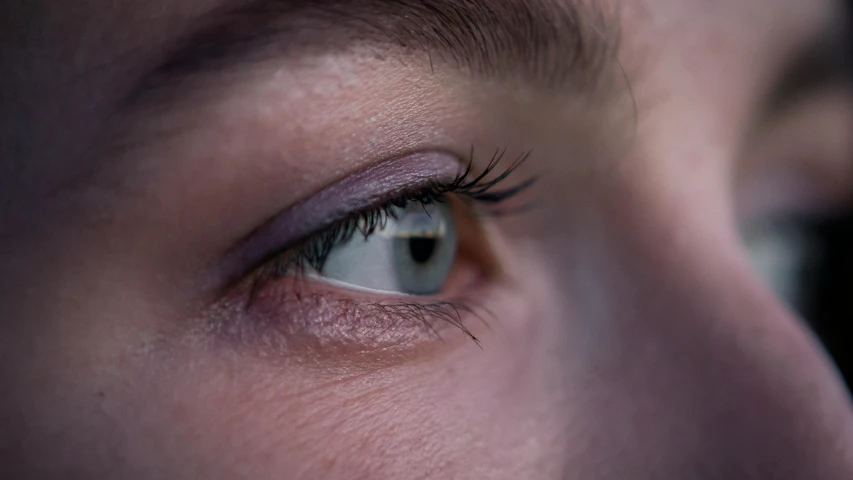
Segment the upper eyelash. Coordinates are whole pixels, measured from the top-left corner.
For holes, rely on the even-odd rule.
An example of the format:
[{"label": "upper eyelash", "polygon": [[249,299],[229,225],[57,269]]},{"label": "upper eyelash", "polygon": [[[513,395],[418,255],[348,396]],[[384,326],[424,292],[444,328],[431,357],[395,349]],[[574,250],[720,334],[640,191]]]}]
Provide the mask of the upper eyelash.
[{"label": "upper eyelash", "polygon": [[436,202],[445,202],[447,194],[455,194],[476,203],[494,206],[520,193],[535,183],[537,177],[530,177],[515,185],[499,190],[495,188],[506,181],[531,155],[531,151],[524,152],[517,157],[496,177],[485,180],[505,158],[506,148],[496,150],[484,170],[475,176],[473,172],[474,151],[472,146],[465,169],[450,181],[435,181],[415,190],[404,193],[377,206],[354,213],[309,236],[295,246],[287,248],[258,270],[252,283],[247,307],[251,305],[257,293],[272,279],[291,273],[302,274],[308,266],[319,273],[334,245],[350,240],[358,233],[368,239],[375,231],[383,229],[390,218],[396,218],[395,208],[405,208],[411,202],[427,205]]},{"label": "upper eyelash", "polygon": [[412,202],[424,205],[446,201],[446,195],[451,194],[459,195],[478,203],[496,205],[520,193],[536,181],[534,176],[516,185],[500,190],[493,190],[502,183],[530,157],[530,151],[522,153],[499,175],[492,179],[485,180],[488,175],[492,173],[505,156],[506,149],[496,150],[491,159],[483,171],[476,176],[472,175],[473,147],[466,168],[451,181],[431,183],[414,191],[407,192],[380,205],[367,210],[355,213],[314,234],[291,251],[291,255],[282,255],[275,261],[274,272],[278,277],[294,269],[302,272],[307,265],[319,272],[332,249],[337,244],[351,240],[356,234],[360,234],[367,240],[375,231],[384,229],[390,217],[396,219],[396,208],[402,209]]}]

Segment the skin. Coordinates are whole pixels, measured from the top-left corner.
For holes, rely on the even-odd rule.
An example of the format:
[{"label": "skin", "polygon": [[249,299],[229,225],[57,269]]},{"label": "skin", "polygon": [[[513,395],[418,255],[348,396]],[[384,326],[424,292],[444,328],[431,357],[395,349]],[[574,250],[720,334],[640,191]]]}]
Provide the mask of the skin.
[{"label": "skin", "polygon": [[[842,84],[828,85],[781,112],[767,112],[764,100],[791,58],[813,38],[837,24],[841,4],[830,1],[625,0],[620,10],[623,37],[609,102],[593,103],[570,93],[480,78],[440,65],[432,71],[423,59],[375,56],[358,49],[313,58],[311,53],[265,62],[215,82],[202,81],[179,101],[168,97],[130,115],[110,116],[119,97],[196,18],[226,1],[143,2],[92,0],[84,2],[24,2],[4,4],[2,62],[4,96],[0,190],[0,414],[0,478],[532,478],[780,478],[844,479],[853,477],[853,408],[838,375],[808,328],[779,302],[750,268],[736,226],[777,208],[830,208],[852,189],[841,180],[850,174],[853,91]],[[270,348],[203,328],[223,300],[212,294],[210,265],[270,217],[345,175],[399,154],[432,148],[465,153],[473,142],[486,153],[505,146],[510,157],[533,148],[525,173],[547,172],[529,194],[538,200],[534,212],[486,221],[480,234],[504,273],[482,280],[483,302],[496,318],[468,324],[482,348],[453,328],[441,330],[445,341],[412,342],[388,348],[332,342]],[[797,180],[810,196],[771,195],[774,173],[802,166],[819,174]],[[317,295],[356,295],[316,284]],[[335,317],[322,311],[307,321]]]}]

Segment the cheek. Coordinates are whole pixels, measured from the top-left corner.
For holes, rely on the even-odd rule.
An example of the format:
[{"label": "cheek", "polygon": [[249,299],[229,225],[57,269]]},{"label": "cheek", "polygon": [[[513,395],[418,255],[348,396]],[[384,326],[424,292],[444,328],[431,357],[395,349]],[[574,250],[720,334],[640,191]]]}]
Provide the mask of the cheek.
[{"label": "cheek", "polygon": [[[410,478],[413,472],[421,472],[428,478],[481,478],[515,471],[520,478],[532,470],[551,470],[556,473],[566,445],[567,415],[573,400],[566,395],[564,361],[554,361],[562,354],[561,319],[549,301],[557,294],[541,272],[533,270],[524,275],[514,298],[498,299],[489,306],[501,316],[475,328],[483,348],[469,341],[442,343],[422,355],[399,364],[361,368],[350,366],[328,368],[328,359],[303,358],[301,362],[256,357],[188,341],[160,349],[123,370],[124,381],[116,380],[107,395],[111,404],[122,408],[114,412],[110,435],[129,453],[128,462],[137,466],[160,465],[169,475],[222,476],[224,471],[256,478],[280,478],[283,473],[304,478]],[[538,258],[519,267],[529,269],[542,263]]]},{"label": "cheek", "polygon": [[[196,451],[189,456],[205,463],[217,463],[216,469],[251,469],[253,478],[275,477],[283,472],[305,472],[305,478],[404,478],[412,472],[422,472],[430,478],[445,478],[453,472],[469,470],[471,464],[507,471],[523,470],[546,455],[549,446],[538,443],[554,436],[553,423],[543,416],[551,410],[543,400],[548,387],[537,373],[544,367],[525,360],[522,351],[509,349],[495,355],[462,353],[440,362],[400,367],[338,380],[317,381],[303,371],[282,372],[247,368],[216,381],[203,381],[199,388],[176,389],[173,394],[183,400],[162,409],[174,413],[158,421],[168,428],[182,431],[194,440]],[[535,445],[525,440],[538,439]]]}]

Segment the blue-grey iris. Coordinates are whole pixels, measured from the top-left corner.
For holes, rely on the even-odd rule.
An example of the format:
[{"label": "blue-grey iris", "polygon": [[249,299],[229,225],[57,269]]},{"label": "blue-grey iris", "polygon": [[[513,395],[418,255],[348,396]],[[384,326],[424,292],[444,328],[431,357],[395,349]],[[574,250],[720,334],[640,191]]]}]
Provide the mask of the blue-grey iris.
[{"label": "blue-grey iris", "polygon": [[428,295],[440,292],[453,265],[456,247],[456,234],[452,213],[447,205],[440,203],[425,205],[412,201],[407,207],[395,209],[384,228],[376,231],[366,239],[358,235],[333,247],[323,267],[322,276],[346,284],[367,289],[418,295]]}]

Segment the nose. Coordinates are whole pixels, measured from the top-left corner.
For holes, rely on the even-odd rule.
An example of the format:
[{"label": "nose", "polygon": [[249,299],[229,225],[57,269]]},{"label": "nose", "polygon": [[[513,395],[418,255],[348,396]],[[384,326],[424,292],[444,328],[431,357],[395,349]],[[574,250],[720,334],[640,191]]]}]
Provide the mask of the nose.
[{"label": "nose", "polygon": [[598,245],[605,292],[612,292],[607,314],[591,321],[596,332],[587,336],[588,391],[598,424],[588,426],[597,438],[590,440],[617,450],[626,470],[609,469],[614,478],[853,479],[853,407],[838,375],[809,329],[779,303],[750,269],[733,235],[721,234],[722,225],[713,226],[670,212],[657,218],[630,210],[607,216],[615,219],[604,236],[608,243]]}]

